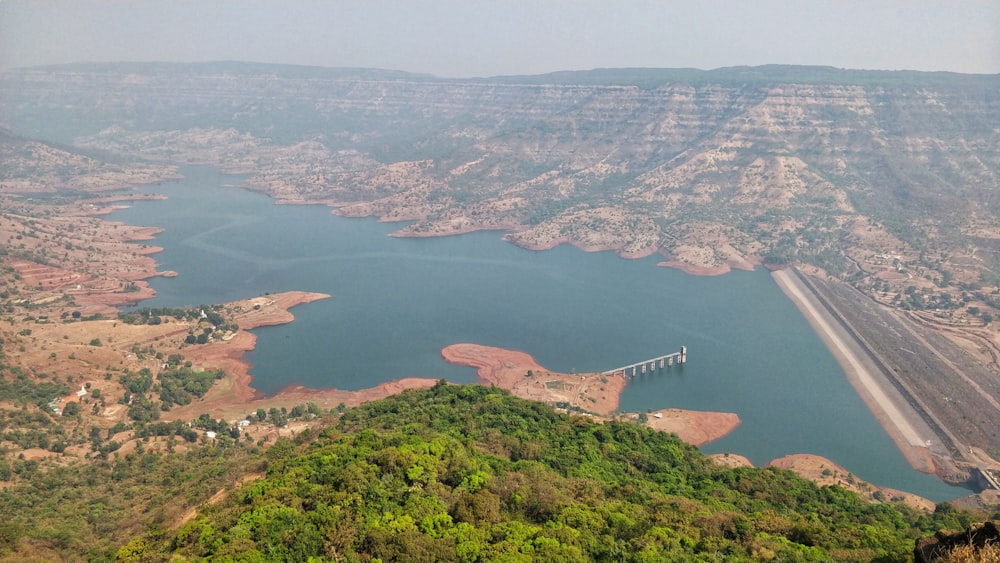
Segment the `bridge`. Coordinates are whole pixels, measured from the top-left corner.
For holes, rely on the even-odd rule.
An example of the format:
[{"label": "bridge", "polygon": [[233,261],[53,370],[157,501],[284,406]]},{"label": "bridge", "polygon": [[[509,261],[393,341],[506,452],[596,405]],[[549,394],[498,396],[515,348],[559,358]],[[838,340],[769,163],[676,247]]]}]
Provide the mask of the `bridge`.
[{"label": "bridge", "polygon": [[682,346],[679,352],[669,354],[646,360],[634,363],[603,372],[602,375],[614,375],[620,372],[627,378],[633,377],[640,373],[645,374],[647,370],[651,372],[657,370],[657,365],[661,369],[667,366],[671,366],[675,363],[679,365],[686,363],[687,357],[687,350],[686,346]]}]

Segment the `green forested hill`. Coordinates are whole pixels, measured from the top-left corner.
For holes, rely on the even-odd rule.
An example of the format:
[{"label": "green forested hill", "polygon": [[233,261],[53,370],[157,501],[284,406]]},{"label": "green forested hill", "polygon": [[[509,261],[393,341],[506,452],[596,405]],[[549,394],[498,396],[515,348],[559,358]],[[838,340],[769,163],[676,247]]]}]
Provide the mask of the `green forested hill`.
[{"label": "green forested hill", "polygon": [[674,437],[625,423],[598,424],[584,417],[559,414],[547,406],[515,398],[495,388],[441,385],[427,391],[409,392],[345,412],[337,425],[312,436],[279,442],[266,451],[267,477],[239,488],[221,502],[204,508],[179,530],[164,532],[162,527],[134,538],[117,552],[122,560],[184,560],[307,561],[645,561],[796,560],[909,561],[916,536],[942,528],[960,528],[969,522],[944,504],[933,514],[918,513],[904,506],[873,505],[838,487],[819,487],[784,470],[722,468]]}]

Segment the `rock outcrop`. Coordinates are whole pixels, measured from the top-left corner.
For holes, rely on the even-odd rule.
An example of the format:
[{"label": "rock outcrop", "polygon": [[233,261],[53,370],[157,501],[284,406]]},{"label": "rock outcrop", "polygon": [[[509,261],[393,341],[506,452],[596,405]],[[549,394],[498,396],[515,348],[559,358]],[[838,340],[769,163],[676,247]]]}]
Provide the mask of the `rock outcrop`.
[{"label": "rock outcrop", "polygon": [[[987,549],[994,550],[995,554],[1000,555],[1000,522],[994,521],[987,522],[973,525],[965,531],[955,532],[942,531],[931,537],[922,538],[917,541],[914,551],[914,562],[919,563],[937,563],[943,560],[957,548],[967,548],[974,553]],[[968,561],[992,561],[996,560],[983,557],[978,559],[969,558]]]}]

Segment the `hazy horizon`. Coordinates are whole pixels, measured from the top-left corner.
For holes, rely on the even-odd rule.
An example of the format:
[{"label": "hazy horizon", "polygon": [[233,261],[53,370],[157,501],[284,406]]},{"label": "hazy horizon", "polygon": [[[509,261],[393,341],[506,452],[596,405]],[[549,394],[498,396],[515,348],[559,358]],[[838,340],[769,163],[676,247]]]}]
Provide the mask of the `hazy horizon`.
[{"label": "hazy horizon", "polygon": [[451,78],[545,73],[600,68],[714,68],[774,64],[825,66],[853,69],[939,71],[981,74],[1000,74],[1000,1],[968,0],[957,2],[882,0],[872,1],[808,2],[791,0],[671,2],[550,1],[369,0],[365,1],[179,0],[168,2],[149,0],[0,0],[0,69],[80,62],[199,62],[231,60],[328,67],[382,68]]}]

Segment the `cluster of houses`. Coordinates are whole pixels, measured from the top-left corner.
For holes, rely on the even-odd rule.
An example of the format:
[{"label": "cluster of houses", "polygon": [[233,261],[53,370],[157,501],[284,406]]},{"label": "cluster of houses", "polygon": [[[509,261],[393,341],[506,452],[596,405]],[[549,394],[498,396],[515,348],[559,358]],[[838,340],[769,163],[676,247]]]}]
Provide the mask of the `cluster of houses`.
[{"label": "cluster of houses", "polygon": [[[61,416],[63,411],[63,406],[67,399],[72,399],[72,397],[57,397],[48,402],[48,407],[56,416]],[[86,383],[84,383],[79,390],[75,392],[76,398],[81,399],[87,395],[88,391],[86,387]],[[247,419],[237,421],[237,426],[241,431],[250,425],[251,421]],[[207,439],[215,439],[218,434],[214,431],[209,430],[204,432]],[[164,364],[165,369],[168,364]],[[188,423],[189,427],[192,424]]]}]

